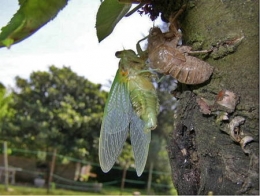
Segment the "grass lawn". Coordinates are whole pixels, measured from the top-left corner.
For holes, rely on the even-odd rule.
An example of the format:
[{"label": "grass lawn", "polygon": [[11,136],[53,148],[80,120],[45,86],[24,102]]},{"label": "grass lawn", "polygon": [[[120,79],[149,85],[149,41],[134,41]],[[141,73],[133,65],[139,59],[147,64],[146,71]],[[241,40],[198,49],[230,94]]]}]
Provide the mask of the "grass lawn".
[{"label": "grass lawn", "polygon": [[[9,191],[7,191],[5,190],[5,186],[2,184],[0,184],[0,195],[47,195],[47,190],[46,188],[37,188],[30,186],[13,186],[9,185]],[[110,187],[104,187],[100,193],[90,192],[70,191],[71,190],[61,189],[57,189],[51,190],[51,191],[48,195],[120,195],[120,188]],[[141,195],[146,195],[146,190],[128,189],[124,189],[122,195],[132,195],[134,194],[132,193],[137,191],[141,193]]]}]

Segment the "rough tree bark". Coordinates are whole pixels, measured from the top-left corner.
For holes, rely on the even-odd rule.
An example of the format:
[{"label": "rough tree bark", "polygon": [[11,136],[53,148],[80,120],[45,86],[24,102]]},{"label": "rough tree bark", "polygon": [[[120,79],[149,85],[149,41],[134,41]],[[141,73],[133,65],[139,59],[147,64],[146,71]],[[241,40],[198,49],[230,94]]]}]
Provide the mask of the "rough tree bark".
[{"label": "rough tree bark", "polygon": [[[196,49],[209,49],[212,45],[217,47],[205,61],[215,67],[211,80],[199,86],[185,86],[179,93],[179,102],[176,114],[174,118],[174,129],[170,137],[168,148],[172,174],[173,182],[177,190],[180,195],[197,194],[202,195],[212,193],[215,195],[242,194],[259,194],[259,135],[258,131],[259,129],[259,80],[258,43],[259,39],[258,34],[258,18],[259,1],[255,0],[195,0],[190,1],[181,21],[181,26],[184,44],[191,45]],[[239,98],[239,102],[236,106],[233,112],[228,111],[228,120],[222,121],[218,115],[219,112],[225,112],[224,108],[214,108],[209,115],[201,113],[202,108],[197,103],[198,98],[214,101],[221,90],[229,90],[236,94]],[[242,125],[235,127],[234,132],[241,138],[245,136],[251,136],[255,140],[246,144],[244,149],[226,133],[222,130],[228,130],[228,124],[237,116],[245,117],[245,121]],[[244,36],[244,38],[239,45],[236,45],[236,40]]]}]

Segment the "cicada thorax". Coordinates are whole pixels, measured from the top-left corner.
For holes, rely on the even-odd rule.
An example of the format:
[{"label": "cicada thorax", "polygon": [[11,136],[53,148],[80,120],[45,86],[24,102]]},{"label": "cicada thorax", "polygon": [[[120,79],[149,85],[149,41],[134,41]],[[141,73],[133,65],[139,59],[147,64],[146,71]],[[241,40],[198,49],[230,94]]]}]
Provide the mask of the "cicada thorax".
[{"label": "cicada thorax", "polygon": [[144,121],[145,125],[145,130],[143,131],[149,131],[155,129],[157,125],[157,116],[159,109],[158,98],[156,94],[156,91],[149,77],[145,76],[142,74],[138,74],[129,78],[129,85],[130,97],[133,108],[137,115]]},{"label": "cicada thorax", "polygon": [[191,52],[191,47],[187,46],[177,46],[178,43],[181,36],[174,28],[170,28],[172,32],[168,32],[164,33],[158,28],[153,28],[150,32],[148,39],[148,53],[149,65],[154,69],[163,74],[170,75],[180,82],[187,84],[199,84],[204,82],[209,79],[213,71],[213,67],[207,63],[195,57],[188,55],[193,52]]}]

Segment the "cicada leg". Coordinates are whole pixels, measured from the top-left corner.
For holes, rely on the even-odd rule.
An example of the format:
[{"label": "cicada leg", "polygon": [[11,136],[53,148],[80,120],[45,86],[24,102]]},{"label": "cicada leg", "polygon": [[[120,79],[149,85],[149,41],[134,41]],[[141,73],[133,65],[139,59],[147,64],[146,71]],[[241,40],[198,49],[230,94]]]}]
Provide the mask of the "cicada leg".
[{"label": "cicada leg", "polygon": [[175,13],[171,14],[170,18],[169,19],[170,24],[169,28],[169,32],[165,33],[165,38],[168,39],[175,39],[176,41],[176,46],[179,40],[180,40],[182,36],[180,32],[178,31],[179,27],[178,21],[177,18],[182,14],[186,7],[186,4],[185,4],[176,12],[178,13]]},{"label": "cicada leg", "polygon": [[148,54],[147,50],[143,51],[141,48],[140,43],[141,42],[147,39],[148,37],[149,36],[145,36],[145,37],[138,41],[136,45],[136,49],[138,54],[141,59],[146,60],[148,58]]},{"label": "cicada leg", "polygon": [[213,51],[213,48],[206,50],[204,50],[192,51],[192,47],[188,46],[180,46],[179,45],[178,50],[184,53],[191,54],[204,54],[209,53]]},{"label": "cicada leg", "polygon": [[160,83],[161,82],[166,78],[165,75],[163,76],[157,80],[157,83]]}]

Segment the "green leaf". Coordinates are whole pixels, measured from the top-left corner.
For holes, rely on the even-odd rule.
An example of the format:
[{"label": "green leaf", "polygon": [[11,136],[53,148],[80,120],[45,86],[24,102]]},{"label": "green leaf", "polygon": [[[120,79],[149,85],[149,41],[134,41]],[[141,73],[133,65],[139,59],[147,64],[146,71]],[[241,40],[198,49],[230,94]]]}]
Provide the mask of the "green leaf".
[{"label": "green leaf", "polygon": [[9,23],[1,29],[0,38],[0,47],[5,47],[3,46],[9,47],[13,44],[17,43],[28,37],[34,33],[38,30],[44,25],[55,17],[61,9],[63,9],[66,5],[68,0],[30,0],[19,0],[20,7]]},{"label": "green leaf", "polygon": [[97,35],[99,42],[100,42],[110,34],[112,34],[111,33],[116,25],[125,15],[129,10],[131,8],[131,4],[121,4],[116,0],[105,0],[100,6],[97,13],[96,21],[96,25]]}]

